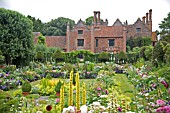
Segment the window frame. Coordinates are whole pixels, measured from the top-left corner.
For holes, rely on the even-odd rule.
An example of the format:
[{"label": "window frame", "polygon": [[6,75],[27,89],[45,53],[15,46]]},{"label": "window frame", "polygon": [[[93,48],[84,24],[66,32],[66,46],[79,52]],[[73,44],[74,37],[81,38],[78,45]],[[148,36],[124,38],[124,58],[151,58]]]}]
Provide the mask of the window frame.
[{"label": "window frame", "polygon": [[[77,39],[77,45],[78,47],[84,47],[84,39]],[[78,42],[82,40],[82,42]],[[83,43],[82,43],[83,42]]]},{"label": "window frame", "polygon": [[136,32],[139,33],[141,32],[141,28],[136,28]]},{"label": "window frame", "polygon": [[98,39],[96,39],[96,47],[98,47]]},{"label": "window frame", "polygon": [[82,35],[83,34],[83,30],[78,30],[78,35]]},{"label": "window frame", "polygon": [[[113,47],[115,44],[115,39],[108,39],[108,45],[109,47]],[[113,41],[113,43],[112,43],[109,41]],[[110,44],[111,44],[111,45],[110,46]]]}]

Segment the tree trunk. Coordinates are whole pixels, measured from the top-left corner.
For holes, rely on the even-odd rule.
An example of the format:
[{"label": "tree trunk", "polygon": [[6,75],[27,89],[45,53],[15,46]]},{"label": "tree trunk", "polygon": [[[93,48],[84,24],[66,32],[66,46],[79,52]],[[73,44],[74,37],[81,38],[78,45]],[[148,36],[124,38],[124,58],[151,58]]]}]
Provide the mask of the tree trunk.
[{"label": "tree trunk", "polygon": [[11,57],[7,54],[5,56],[5,60],[7,65],[11,65],[12,63]]}]

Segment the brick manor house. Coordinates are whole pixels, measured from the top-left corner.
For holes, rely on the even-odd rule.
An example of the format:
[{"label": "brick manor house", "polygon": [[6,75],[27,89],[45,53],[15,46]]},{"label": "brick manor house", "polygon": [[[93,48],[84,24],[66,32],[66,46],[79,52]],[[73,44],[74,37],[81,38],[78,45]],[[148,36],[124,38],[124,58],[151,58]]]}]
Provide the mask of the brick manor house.
[{"label": "brick manor house", "polygon": [[[127,39],[134,37],[143,36],[147,36],[152,37],[152,44],[154,45],[157,40],[156,36],[157,37],[155,32],[152,32],[152,9],[150,9],[148,14],[147,12],[146,14],[147,15],[142,18],[142,21],[139,17],[137,20],[134,24],[128,24],[128,22],[127,21],[123,23],[118,19],[114,22],[112,26],[108,26],[108,21],[107,19],[103,22],[100,21],[100,11],[94,11],[94,21],[92,26],[86,26],[82,20],[80,19],[74,26],[71,30],[68,22],[67,27],[66,36],[46,36],[46,43],[48,47],[58,47],[62,48],[65,52],[70,52],[74,50],[79,50],[83,49],[85,50],[89,50],[92,52],[98,53],[104,51],[106,51],[116,53],[122,51],[126,52],[126,43]],[[37,38],[39,34],[40,33],[35,33],[36,35],[35,39],[35,43],[37,42]]]}]

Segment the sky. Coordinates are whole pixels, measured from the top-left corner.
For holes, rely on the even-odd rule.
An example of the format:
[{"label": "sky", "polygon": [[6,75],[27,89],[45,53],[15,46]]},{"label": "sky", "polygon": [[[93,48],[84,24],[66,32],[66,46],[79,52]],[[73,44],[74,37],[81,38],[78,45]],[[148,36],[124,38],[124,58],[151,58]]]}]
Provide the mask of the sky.
[{"label": "sky", "polygon": [[168,12],[170,12],[170,0],[0,0],[0,7],[2,7],[8,9],[17,11],[25,15],[30,15],[38,19],[38,18],[44,22],[47,22],[51,20],[51,19],[55,19],[59,17],[64,17],[69,18],[73,20],[77,23],[77,22],[80,18],[83,20],[90,16],[93,16],[93,11],[100,11],[101,13],[101,17],[104,21],[107,18],[109,22],[109,25],[113,25],[113,24],[118,17],[122,22],[128,21],[128,24],[132,24],[139,18],[141,18],[146,15],[146,13],[150,10],[148,9],[152,9],[152,15],[153,31],[158,30],[160,30],[159,25],[163,19],[163,18],[167,17]]}]

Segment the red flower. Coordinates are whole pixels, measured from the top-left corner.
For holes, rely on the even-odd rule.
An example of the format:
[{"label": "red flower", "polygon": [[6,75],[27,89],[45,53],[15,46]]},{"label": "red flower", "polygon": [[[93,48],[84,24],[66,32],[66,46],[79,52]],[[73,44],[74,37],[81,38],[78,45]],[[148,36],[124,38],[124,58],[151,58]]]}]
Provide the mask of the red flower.
[{"label": "red flower", "polygon": [[46,108],[47,111],[50,111],[52,108],[51,104],[50,106],[49,104]]}]

